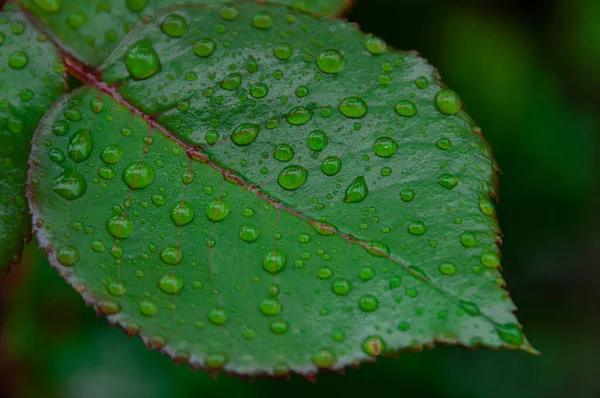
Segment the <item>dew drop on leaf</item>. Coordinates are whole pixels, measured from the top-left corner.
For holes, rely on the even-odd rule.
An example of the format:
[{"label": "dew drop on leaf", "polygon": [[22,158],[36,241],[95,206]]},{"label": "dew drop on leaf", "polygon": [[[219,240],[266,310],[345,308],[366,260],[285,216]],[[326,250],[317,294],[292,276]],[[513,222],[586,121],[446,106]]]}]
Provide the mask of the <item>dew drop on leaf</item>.
[{"label": "dew drop on leaf", "polygon": [[225,200],[221,199],[217,199],[210,201],[206,208],[206,215],[209,220],[216,222],[221,221],[225,219],[229,213],[229,204]]},{"label": "dew drop on leaf", "polygon": [[87,189],[87,183],[82,175],[74,171],[70,172],[66,172],[58,177],[53,182],[53,190],[60,196],[70,201],[81,198],[85,193]]},{"label": "dew drop on leaf", "polygon": [[329,49],[322,52],[318,55],[316,60],[318,68],[325,73],[330,74],[335,74],[341,72],[344,66],[344,58],[341,52],[331,49]]},{"label": "dew drop on leaf", "polygon": [[187,32],[188,26],[184,18],[177,14],[173,13],[168,15],[163,21],[161,25],[162,31],[167,35],[174,38],[178,38],[182,36]]},{"label": "dew drop on leaf", "polygon": [[172,274],[167,274],[162,277],[158,282],[158,286],[161,291],[167,294],[173,295],[177,294],[181,292],[183,288],[183,281],[179,277]]},{"label": "dew drop on leaf", "polygon": [[183,226],[188,224],[194,220],[195,214],[194,210],[192,206],[189,202],[184,201],[173,206],[171,213],[171,218],[175,225],[179,226]]},{"label": "dew drop on leaf", "polygon": [[357,119],[362,118],[367,114],[368,110],[368,106],[366,102],[362,98],[358,97],[348,97],[341,101],[338,107],[339,111],[345,116],[349,118]]},{"label": "dew drop on leaf", "polygon": [[397,152],[398,146],[397,142],[393,139],[389,137],[381,137],[376,140],[374,144],[373,149],[376,155],[383,158],[387,158],[393,156]]},{"label": "dew drop on leaf", "polygon": [[160,69],[160,59],[149,39],[142,39],[130,47],[125,54],[125,63],[128,70],[133,79],[138,80],[148,79],[157,73]]},{"label": "dew drop on leaf", "polygon": [[344,202],[349,203],[357,203],[361,202],[366,199],[369,191],[364,177],[360,176],[360,177],[355,178],[355,180],[347,187],[344,199]]},{"label": "dew drop on leaf", "polygon": [[266,253],[263,259],[263,269],[269,273],[276,274],[282,271],[286,267],[287,259],[285,253],[280,249],[275,248]]},{"label": "dew drop on leaf", "polygon": [[436,104],[440,112],[446,115],[454,115],[458,113],[461,109],[462,103],[460,98],[456,92],[450,89],[443,89],[436,94],[435,99]]},{"label": "dew drop on leaf", "polygon": [[153,167],[149,163],[145,162],[133,162],[126,167],[123,172],[123,179],[128,186],[132,189],[142,189],[148,186],[153,182],[155,174]]},{"label": "dew drop on leaf", "polygon": [[308,174],[307,170],[303,167],[298,165],[291,165],[284,168],[279,175],[278,180],[279,185],[283,188],[287,190],[295,190],[300,188],[307,180]]},{"label": "dew drop on leaf", "polygon": [[385,352],[386,348],[386,344],[382,338],[378,336],[371,336],[364,340],[362,347],[365,353],[372,356],[377,356]]},{"label": "dew drop on leaf", "polygon": [[67,245],[62,247],[57,250],[57,259],[60,264],[64,266],[70,267],[74,265],[78,262],[79,258],[79,252],[77,248],[71,245]]},{"label": "dew drop on leaf", "polygon": [[216,48],[216,43],[213,39],[207,38],[203,38],[194,43],[193,50],[196,55],[200,57],[208,57],[213,53]]},{"label": "dew drop on leaf", "polygon": [[122,215],[115,215],[108,219],[106,226],[108,231],[113,237],[121,239],[129,237],[133,231],[133,221],[127,216],[124,214]]},{"label": "dew drop on leaf", "polygon": [[234,129],[230,139],[234,142],[233,143],[239,146],[245,146],[251,144],[255,140],[259,133],[260,129],[260,125],[256,124],[248,123],[243,123],[238,126]]}]

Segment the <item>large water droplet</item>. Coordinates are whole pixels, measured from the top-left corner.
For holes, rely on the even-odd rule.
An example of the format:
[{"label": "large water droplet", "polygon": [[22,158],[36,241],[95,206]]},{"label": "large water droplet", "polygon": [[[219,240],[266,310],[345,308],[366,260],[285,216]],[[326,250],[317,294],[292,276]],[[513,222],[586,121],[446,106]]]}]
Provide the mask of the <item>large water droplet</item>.
[{"label": "large water droplet", "polygon": [[68,156],[76,162],[80,162],[84,161],[88,159],[91,153],[92,149],[92,139],[91,134],[89,130],[80,130],[71,136],[67,149]]},{"label": "large water droplet", "polygon": [[317,65],[322,72],[330,74],[335,74],[341,72],[344,66],[344,58],[341,52],[333,49],[329,49],[320,53],[316,59]]},{"label": "large water droplet", "polygon": [[163,262],[169,265],[176,265],[181,261],[182,257],[182,251],[180,247],[175,245],[170,245],[161,250],[160,257]]},{"label": "large water droplet", "polygon": [[179,15],[174,13],[167,16],[161,24],[161,28],[164,33],[171,37],[178,38],[182,36],[187,32],[188,26],[184,18]]},{"label": "large water droplet", "polygon": [[113,237],[121,239],[126,238],[132,234],[133,230],[133,221],[129,217],[124,214],[120,215],[115,215],[108,219],[106,226],[108,231]]},{"label": "large water droplet", "polygon": [[357,203],[361,202],[367,198],[368,192],[368,187],[365,181],[365,177],[360,176],[360,177],[355,178],[355,180],[347,187],[344,199],[344,202],[349,203]]},{"label": "large water droplet", "polygon": [[57,252],[57,258],[58,262],[64,266],[70,267],[74,265],[79,259],[79,253],[77,248],[71,245],[67,245],[60,248]]},{"label": "large water droplet", "polygon": [[158,282],[158,286],[160,290],[167,294],[174,295],[180,293],[183,288],[183,283],[182,279],[172,274],[167,274],[162,277]]},{"label": "large water droplet", "polygon": [[150,78],[158,72],[160,68],[160,59],[149,39],[143,39],[131,46],[127,51],[125,55],[125,62],[127,69],[134,80],[141,80]]},{"label": "large water droplet", "polygon": [[285,254],[281,249],[274,248],[265,255],[263,259],[263,269],[269,273],[276,274],[282,271],[286,267],[287,259]]},{"label": "large water droplet", "polygon": [[132,189],[140,189],[144,188],[148,186],[153,182],[154,178],[154,170],[152,166],[148,163],[144,162],[134,162],[129,165],[124,169],[123,174],[123,179],[128,186]]},{"label": "large water droplet", "polygon": [[381,137],[376,140],[374,144],[373,149],[376,155],[383,158],[387,158],[393,156],[397,152],[398,146],[397,142],[393,139],[389,137]]},{"label": "large water droplet", "polygon": [[26,66],[27,66],[29,59],[27,53],[26,53],[22,51],[15,51],[9,56],[8,63],[11,68],[16,69],[22,69]]},{"label": "large water droplet", "polygon": [[279,175],[278,180],[279,185],[283,188],[287,190],[295,190],[300,188],[307,180],[308,174],[307,170],[303,167],[298,165],[291,165],[284,168]]},{"label": "large water droplet", "polygon": [[308,134],[307,143],[310,149],[314,151],[321,151],[327,146],[328,142],[328,136],[324,131],[320,130],[315,130]]},{"label": "large water droplet", "polygon": [[386,344],[382,338],[378,336],[369,336],[363,343],[363,350],[369,355],[373,356],[377,356],[385,352],[386,348]]},{"label": "large water droplet", "polygon": [[189,202],[184,201],[173,206],[171,210],[171,218],[175,225],[179,226],[183,226],[188,224],[193,221],[195,214],[194,210],[192,206]]},{"label": "large water droplet", "polygon": [[60,10],[61,6],[61,1],[59,0],[34,0],[34,4],[36,5],[45,11],[53,13],[57,13]]},{"label": "large water droplet", "polygon": [[443,89],[436,94],[435,99],[436,104],[440,112],[447,115],[454,115],[458,113],[461,109],[462,103],[460,98],[456,92],[450,89]]},{"label": "large water droplet", "polygon": [[304,124],[308,122],[312,119],[312,112],[303,106],[293,108],[286,117],[286,119],[290,124],[299,126]]},{"label": "large water droplet", "polygon": [[342,162],[340,158],[335,156],[330,156],[323,160],[321,166],[321,170],[325,175],[330,176],[334,176],[340,172],[342,166]]},{"label": "large water droplet", "polygon": [[241,73],[237,72],[228,75],[222,80],[220,86],[224,89],[232,91],[233,90],[237,89],[241,84],[243,79]]},{"label": "large water droplet", "polygon": [[225,200],[221,199],[217,199],[210,201],[206,208],[206,214],[209,220],[216,222],[220,221],[226,218],[229,213],[229,205]]},{"label": "large water droplet", "polygon": [[86,180],[78,173],[74,171],[70,173],[66,172],[57,178],[53,182],[53,189],[57,194],[66,199],[70,201],[75,200],[81,197],[85,194],[87,187]]},{"label": "large water droplet", "polygon": [[198,40],[193,47],[193,50],[196,55],[200,57],[208,57],[213,53],[216,48],[216,43],[213,39],[207,38],[203,38]]},{"label": "large water droplet", "polygon": [[256,138],[260,130],[260,125],[256,124],[248,123],[243,123],[235,128],[231,136],[233,143],[239,146],[243,146],[251,144]]},{"label": "large water droplet", "polygon": [[368,110],[368,106],[366,102],[362,98],[358,97],[348,97],[341,101],[338,107],[339,111],[345,116],[349,118],[353,118],[357,119],[362,118],[367,114]]}]

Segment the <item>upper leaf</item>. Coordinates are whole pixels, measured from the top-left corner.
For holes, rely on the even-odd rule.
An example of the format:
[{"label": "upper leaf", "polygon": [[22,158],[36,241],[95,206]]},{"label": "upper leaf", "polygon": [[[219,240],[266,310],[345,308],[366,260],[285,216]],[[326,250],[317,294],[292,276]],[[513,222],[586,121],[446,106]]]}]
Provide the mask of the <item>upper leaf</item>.
[{"label": "upper leaf", "polygon": [[19,11],[0,11],[0,276],[9,265],[19,260],[23,244],[30,237],[31,223],[25,193],[25,188],[30,142],[40,119],[51,105],[56,101],[64,89],[63,78],[63,66],[55,48],[25,18]]},{"label": "upper leaf", "polygon": [[[171,6],[191,4],[207,4],[224,3],[226,0],[103,0],[92,4],[88,1],[76,0],[16,0],[25,7],[43,23],[60,40],[67,50],[83,62],[89,65],[96,66],[100,65],[129,31],[146,16],[152,15],[159,9]],[[276,2],[291,5],[320,14],[338,15],[342,13],[350,0],[280,0]],[[173,27],[178,21],[171,21]]]},{"label": "upper leaf", "polygon": [[[338,369],[383,353],[440,342],[533,350],[521,332],[499,272],[498,228],[490,196],[495,195],[495,164],[488,147],[454,91],[445,88],[434,69],[414,52],[394,52],[381,39],[367,36],[348,23],[315,17],[281,6],[244,3],[234,6],[198,6],[169,9],[131,31],[96,73],[70,58],[67,66],[88,85],[62,100],[46,117],[35,138],[30,179],[30,200],[39,239],[51,262],[97,309],[132,333],[140,333],[148,344],[197,366],[245,374],[315,373],[318,368]],[[166,22],[175,20],[181,28],[175,36]],[[48,154],[61,151],[65,161],[53,161]]]}]

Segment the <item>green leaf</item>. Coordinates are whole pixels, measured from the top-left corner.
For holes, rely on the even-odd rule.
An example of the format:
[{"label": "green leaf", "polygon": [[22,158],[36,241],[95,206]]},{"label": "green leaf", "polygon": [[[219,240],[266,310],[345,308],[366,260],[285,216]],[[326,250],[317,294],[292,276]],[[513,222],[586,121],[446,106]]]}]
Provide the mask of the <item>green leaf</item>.
[{"label": "green leaf", "polygon": [[[314,374],[320,368],[337,369],[402,349],[416,349],[436,342],[534,351],[522,333],[500,274],[499,231],[491,198],[496,195],[495,163],[481,132],[463,110],[459,95],[443,86],[436,71],[414,52],[397,52],[345,22],[314,17],[282,6],[239,3],[236,18],[223,20],[221,6],[197,6],[167,10],[132,31],[95,74],[71,57],[66,64],[87,85],[60,101],[46,117],[33,141],[30,200],[38,237],[53,266],[108,320],[142,336],[146,344],[199,367],[241,374]],[[164,33],[161,25],[176,15],[190,26],[202,26],[203,34],[189,30],[176,38]],[[48,153],[61,150],[67,161],[53,164]],[[56,123],[69,125],[68,134],[52,134]]]},{"label": "green leaf", "polygon": [[30,142],[39,121],[48,108],[56,101],[64,89],[62,74],[64,68],[55,49],[24,17],[19,11],[0,11],[0,275],[13,263],[18,261],[25,241],[30,237],[31,221],[25,196],[25,185]]},{"label": "green leaf", "polygon": [[[146,16],[154,14],[157,10],[171,6],[191,4],[207,4],[224,3],[226,0],[103,0],[91,5],[88,1],[76,0],[16,0],[42,22],[62,43],[67,51],[88,65],[96,66],[100,65],[129,31]],[[279,0],[278,3],[293,5],[301,9],[321,14],[339,15],[349,6],[350,0]],[[189,26],[189,30],[200,31],[197,27]],[[225,10],[223,14],[227,17],[233,16]],[[177,25],[177,20],[171,23]]]}]

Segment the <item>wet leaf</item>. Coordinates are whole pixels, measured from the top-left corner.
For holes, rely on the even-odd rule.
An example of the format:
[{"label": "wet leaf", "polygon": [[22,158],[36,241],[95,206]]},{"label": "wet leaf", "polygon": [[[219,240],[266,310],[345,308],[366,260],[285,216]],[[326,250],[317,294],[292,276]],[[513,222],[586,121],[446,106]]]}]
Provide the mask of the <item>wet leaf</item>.
[{"label": "wet leaf", "polygon": [[[206,369],[243,374],[284,375],[291,371],[311,376],[321,368],[338,369],[403,349],[413,349],[438,342],[533,351],[522,332],[500,275],[499,234],[492,198],[496,196],[495,162],[480,131],[463,109],[459,95],[441,82],[435,70],[414,52],[397,52],[345,22],[318,18],[279,5],[239,3],[235,18],[224,18],[222,6],[191,6],[163,11],[125,37],[97,73],[91,73],[79,60],[67,58],[70,71],[84,80],[85,86],[61,100],[45,118],[33,142],[30,200],[38,237],[53,266],[101,313],[172,357]],[[176,16],[188,26],[202,26],[202,33],[164,29]],[[56,122],[69,125],[69,134],[58,136],[51,132]],[[50,162],[49,153],[60,150],[67,154],[65,163]]]},{"label": "wet leaf", "polygon": [[[128,32],[145,17],[153,15],[157,10],[168,7],[182,5],[225,3],[225,0],[106,0],[90,5],[88,1],[74,0],[16,0],[24,7],[43,22],[48,28],[63,44],[66,50],[85,63],[95,66],[100,65]],[[350,6],[351,0],[278,0],[277,3],[287,4],[306,10],[321,14],[339,15]],[[184,27],[197,34],[206,34],[210,33],[198,27],[188,26]],[[224,18],[235,18],[235,7],[223,11]],[[178,25],[176,20],[171,22],[172,28]]]},{"label": "wet leaf", "polygon": [[23,245],[30,237],[31,221],[25,196],[25,184],[31,139],[39,121],[48,108],[57,100],[64,88],[62,73],[63,67],[55,49],[26,19],[20,12],[7,9],[0,12],[0,275],[12,264],[19,260]]}]

